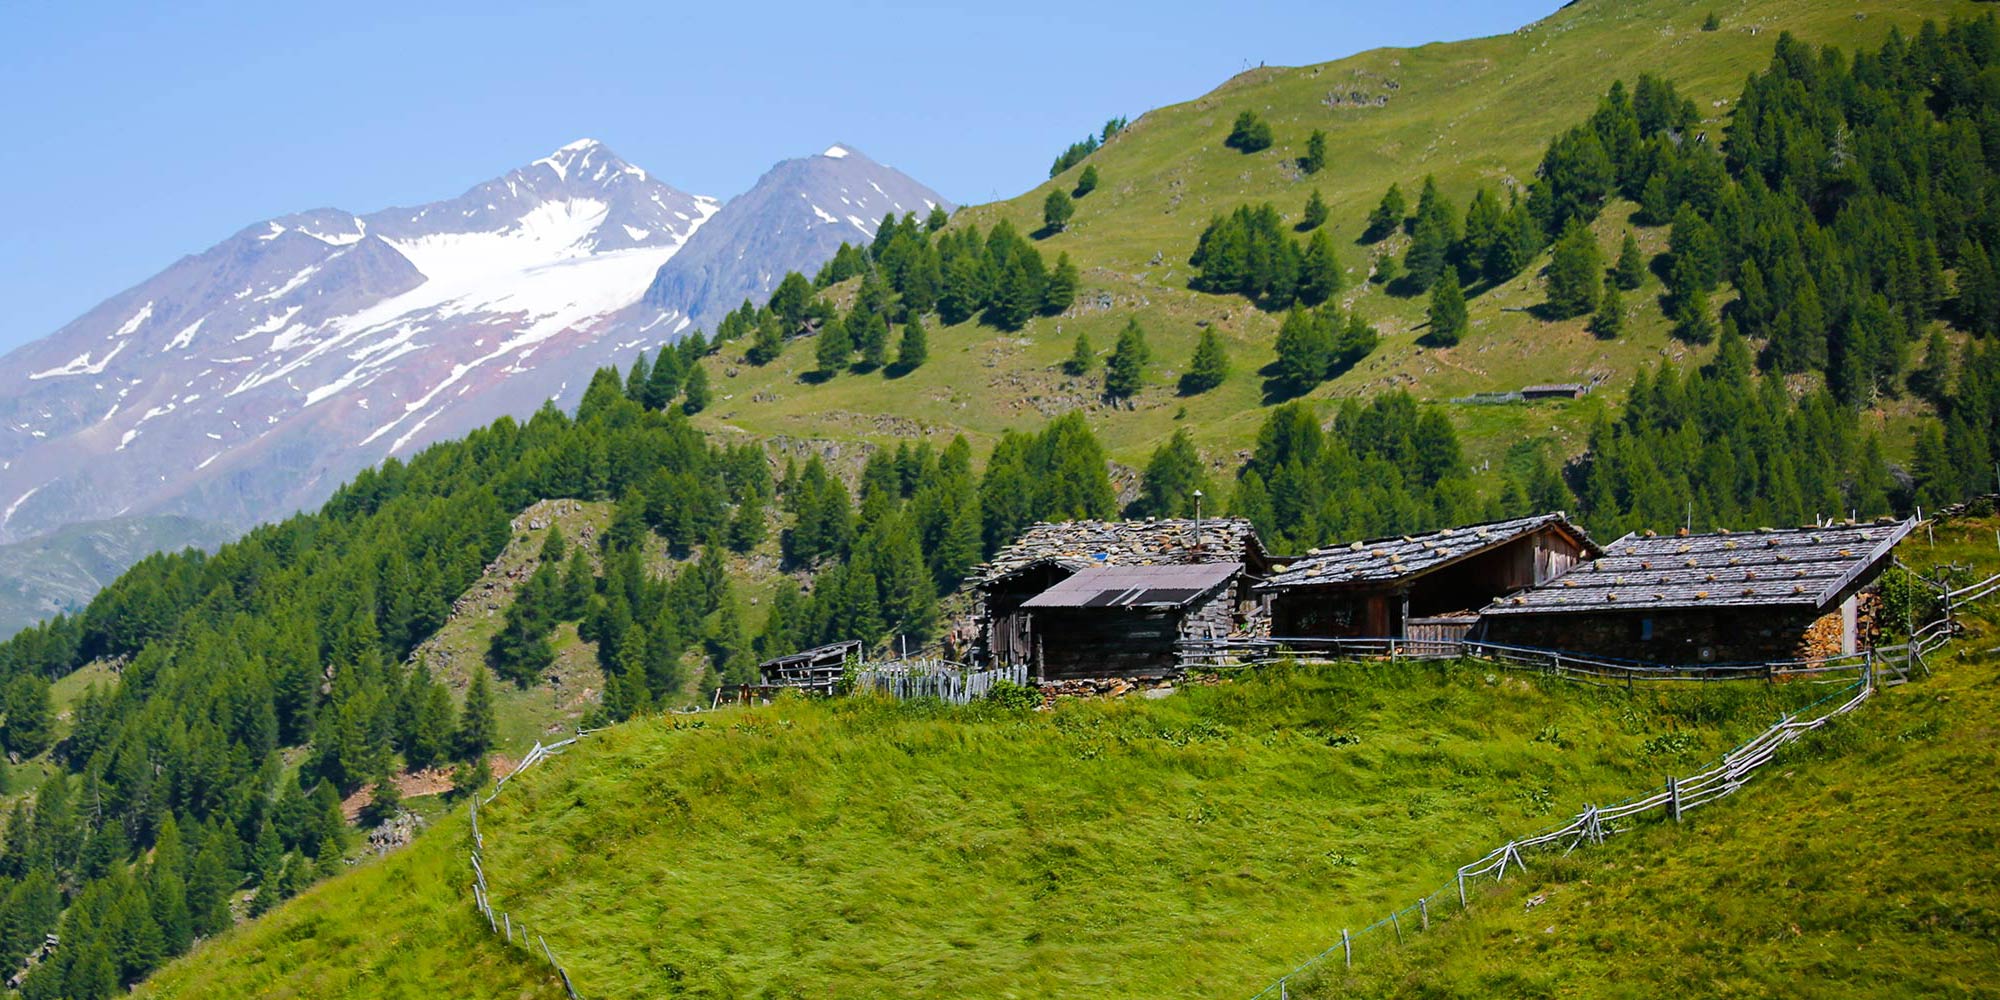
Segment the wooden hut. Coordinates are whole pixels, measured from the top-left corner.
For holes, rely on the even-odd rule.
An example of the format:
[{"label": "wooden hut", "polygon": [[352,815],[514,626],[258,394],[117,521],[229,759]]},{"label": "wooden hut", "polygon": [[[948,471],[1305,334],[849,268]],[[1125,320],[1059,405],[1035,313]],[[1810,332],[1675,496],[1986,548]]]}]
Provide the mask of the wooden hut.
[{"label": "wooden hut", "polygon": [[1549,583],[1502,598],[1482,610],[1482,637],[1500,644],[1560,650],[1621,659],[1673,664],[1770,662],[1846,654],[1865,648],[1870,638],[1859,599],[1891,562],[1894,547],[1915,527],[1915,521],[1675,536],[1626,536],[1606,546],[1603,555]]},{"label": "wooden hut", "polygon": [[796,688],[826,694],[832,693],[843,677],[848,660],[860,658],[864,652],[863,643],[858,640],[844,640],[765,661],[757,666],[764,686]]},{"label": "wooden hut", "polygon": [[1463,640],[1478,622],[1478,610],[1499,596],[1554,579],[1599,552],[1594,544],[1560,512],[1412,535],[1381,538],[1316,550],[1284,568],[1260,588],[1272,593],[1272,635],[1285,638],[1392,638],[1422,640]]},{"label": "wooden hut", "polygon": [[1034,524],[975,573],[977,660],[1001,664],[1032,664],[1037,647],[1032,618],[1022,607],[1025,602],[1085,569],[1121,566],[1164,566],[1230,562],[1241,567],[1230,589],[1232,612],[1239,625],[1249,621],[1261,611],[1264,599],[1251,588],[1270,575],[1272,564],[1249,521],[1235,518],[1044,522]]},{"label": "wooden hut", "polygon": [[1244,568],[1239,562],[1172,565],[1110,566],[1080,570],[1024,602],[1020,609],[1029,617],[1033,649],[1030,664],[1034,676],[1043,681],[1085,677],[1158,677],[1178,671],[1178,643],[1185,638],[1220,638],[1229,634],[1236,620],[1234,589]]}]

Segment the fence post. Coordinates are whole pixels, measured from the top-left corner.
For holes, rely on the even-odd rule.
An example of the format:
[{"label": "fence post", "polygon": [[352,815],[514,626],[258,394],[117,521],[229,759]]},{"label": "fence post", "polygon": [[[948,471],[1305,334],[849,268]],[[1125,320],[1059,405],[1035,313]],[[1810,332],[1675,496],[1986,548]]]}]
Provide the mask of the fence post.
[{"label": "fence post", "polygon": [[1427,899],[1420,899],[1418,906],[1420,914],[1421,929],[1425,931],[1429,930],[1428,908]]},{"label": "fence post", "polygon": [[1468,908],[1467,903],[1464,885],[1464,875],[1462,869],[1457,875],[1457,888],[1462,911]]},{"label": "fence post", "polygon": [[1399,945],[1402,941],[1402,936],[1400,928],[1400,921],[1398,913],[1392,911],[1391,916],[1392,923]]},{"label": "fence post", "polygon": [[1680,796],[1677,778],[1670,775],[1667,779],[1667,790],[1669,794],[1668,807],[1669,817],[1676,822],[1680,822],[1681,816]]},{"label": "fence post", "polygon": [[1342,944],[1345,962],[1346,966],[1351,969],[1352,965],[1351,944],[1351,938],[1347,929],[1343,928],[1342,933]]}]

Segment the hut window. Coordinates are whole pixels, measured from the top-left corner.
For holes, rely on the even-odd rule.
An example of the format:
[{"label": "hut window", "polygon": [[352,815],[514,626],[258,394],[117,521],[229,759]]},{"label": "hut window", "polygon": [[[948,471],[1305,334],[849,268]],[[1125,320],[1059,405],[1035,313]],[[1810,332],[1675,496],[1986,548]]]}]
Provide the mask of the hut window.
[{"label": "hut window", "polygon": [[1650,617],[1644,617],[1637,620],[1634,630],[1635,638],[1640,641],[1651,641],[1654,637],[1654,620]]}]

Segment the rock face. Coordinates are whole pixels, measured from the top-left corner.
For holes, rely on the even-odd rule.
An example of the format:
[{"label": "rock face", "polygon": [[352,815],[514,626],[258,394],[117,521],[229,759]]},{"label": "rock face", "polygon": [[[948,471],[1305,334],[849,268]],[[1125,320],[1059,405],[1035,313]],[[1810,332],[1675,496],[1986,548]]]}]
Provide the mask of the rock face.
[{"label": "rock face", "polygon": [[[37,537],[68,524],[117,518],[183,514],[209,527],[160,544],[174,547],[313,506],[360,469],[511,415],[524,418],[547,400],[572,406],[596,368],[683,336],[711,312],[765,296],[787,270],[816,271],[843,241],[867,241],[887,211],[925,213],[939,198],[915,181],[843,148],[780,164],[730,206],[674,189],[595,141],[582,139],[447,201],[365,214],[323,208],[259,222],[106,301],[55,333],[0,358],[0,544]],[[30,592],[28,604],[55,599]]]},{"label": "rock face", "polygon": [[765,174],[750,190],[732,200],[673,258],[660,267],[637,314],[639,323],[690,320],[697,326],[712,330],[721,316],[748,299],[761,305],[786,273],[797,270],[811,276],[844,242],[867,243],[885,215],[913,213],[921,220],[936,206],[952,207],[938,194],[901,172],[873,161],[850,146],[834,145],[819,155],[782,161]]}]

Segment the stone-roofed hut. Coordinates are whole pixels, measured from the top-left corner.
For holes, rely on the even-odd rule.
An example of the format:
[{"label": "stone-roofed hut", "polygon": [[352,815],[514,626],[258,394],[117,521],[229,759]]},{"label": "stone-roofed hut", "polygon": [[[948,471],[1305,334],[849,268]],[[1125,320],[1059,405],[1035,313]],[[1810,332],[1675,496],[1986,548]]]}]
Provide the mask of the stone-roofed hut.
[{"label": "stone-roofed hut", "polygon": [[1504,594],[1550,581],[1599,553],[1595,544],[1560,512],[1425,533],[1375,539],[1316,550],[1285,567],[1260,588],[1272,592],[1272,635],[1283,638],[1393,638],[1452,641],[1465,638],[1477,623],[1478,609]]},{"label": "stone-roofed hut", "polygon": [[[973,574],[981,660],[1000,664],[1035,664],[1038,657],[1071,641],[1070,633],[1049,633],[1047,644],[1039,641],[1036,613],[1023,605],[1083,571],[1115,567],[1157,567],[1220,564],[1234,567],[1227,584],[1199,596],[1200,614],[1179,606],[1172,617],[1194,623],[1207,635],[1224,636],[1260,611],[1263,599],[1251,588],[1271,574],[1272,564],[1250,522],[1240,517],[1122,521],[1037,522]],[[1042,619],[1049,628],[1067,628],[1081,617],[1130,618],[1135,607],[1107,605],[1065,610]],[[1120,671],[1107,668],[1087,671],[1092,676],[1114,676]],[[1058,661],[1067,664],[1076,658],[1059,654]]]},{"label": "stone-roofed hut", "polygon": [[1178,670],[1180,640],[1228,636],[1236,621],[1235,588],[1244,568],[1240,562],[1216,562],[1175,565],[1108,566],[1084,569],[1022,603],[1021,610],[1030,617],[1033,648],[1030,663],[1033,674],[1041,680],[1110,676],[1131,677],[1166,676]]},{"label": "stone-roofed hut", "polygon": [[1482,611],[1482,636],[1491,642],[1661,663],[1737,663],[1782,661],[1853,653],[1866,648],[1869,636],[1859,600],[1891,562],[1894,547],[1914,528],[1916,521],[1676,536],[1628,535],[1606,546],[1604,555],[1547,584],[1501,598]]}]

